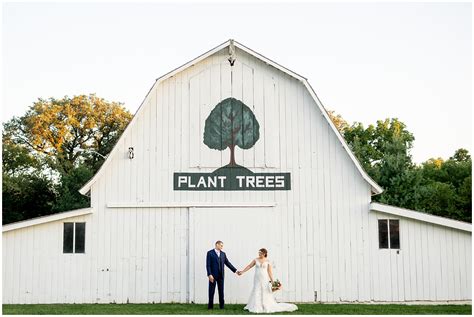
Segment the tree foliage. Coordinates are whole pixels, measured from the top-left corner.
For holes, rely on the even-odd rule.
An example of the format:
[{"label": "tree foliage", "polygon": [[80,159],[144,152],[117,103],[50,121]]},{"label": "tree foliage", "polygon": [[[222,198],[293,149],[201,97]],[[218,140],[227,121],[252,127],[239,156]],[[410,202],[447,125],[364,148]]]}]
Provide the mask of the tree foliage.
[{"label": "tree foliage", "polygon": [[24,116],[10,120],[4,125],[4,129],[14,143],[23,146],[37,156],[42,156],[51,167],[61,172],[67,172],[78,164],[80,159],[86,159],[88,166],[95,170],[100,166],[96,164],[104,159],[90,151],[87,155],[76,150],[92,150],[105,156],[116,142],[120,134],[131,119],[131,115],[120,103],[109,102],[92,94],[75,96],[71,98],[67,96],[61,99],[50,98],[46,100],[40,99],[32,105]]},{"label": "tree foliage", "polygon": [[[29,218],[28,211],[36,209],[39,215],[84,207],[89,204],[88,198],[79,194],[78,189],[100,168],[105,156],[109,153],[130,120],[132,116],[119,102],[109,102],[92,94],[72,97],[41,99],[33,103],[24,116],[13,118],[4,124],[2,134],[3,152],[3,215],[4,223]],[[20,199],[24,204],[16,203]]]},{"label": "tree foliage", "polygon": [[217,104],[208,117],[205,122],[204,138],[204,142],[209,148],[221,151],[230,148],[230,161],[228,166],[236,166],[234,151],[236,146],[246,150],[250,148],[259,140],[259,125],[251,109],[242,102],[234,98],[227,98]]},{"label": "tree foliage", "polygon": [[441,158],[431,158],[419,165],[413,163],[410,151],[413,145],[414,137],[407,129],[405,124],[395,118],[376,121],[376,125],[369,125],[366,129],[362,123],[357,122],[350,125],[340,125],[342,118],[330,112],[331,119],[336,120],[335,124],[344,137],[349,146],[370,176],[385,189],[381,195],[374,196],[372,200],[397,206],[429,213],[472,223],[472,163],[470,155],[466,149],[459,149],[446,161]]}]

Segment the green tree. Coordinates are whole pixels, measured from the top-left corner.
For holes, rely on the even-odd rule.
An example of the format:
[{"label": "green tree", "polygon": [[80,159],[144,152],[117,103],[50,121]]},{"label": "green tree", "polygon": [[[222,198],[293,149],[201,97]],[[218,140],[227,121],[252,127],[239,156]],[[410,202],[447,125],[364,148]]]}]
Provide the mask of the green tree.
[{"label": "green tree", "polygon": [[53,184],[48,179],[43,177],[37,173],[31,174],[24,174],[13,176],[3,173],[2,176],[2,224],[7,224],[13,222],[32,218],[52,213],[52,208],[56,195]]},{"label": "green tree", "polygon": [[445,161],[441,159],[430,159],[423,163],[421,169],[423,176],[423,190],[429,193],[437,191],[442,191],[431,198],[429,194],[425,194],[420,201],[418,208],[422,210],[430,211],[432,207],[434,212],[443,213],[452,218],[468,222],[472,222],[472,161],[467,149],[457,149],[454,155]]},{"label": "green tree", "polygon": [[467,149],[461,148],[457,150],[456,150],[454,155],[449,159],[459,162],[467,162],[471,160],[471,156],[469,154]]},{"label": "green tree", "polygon": [[[3,180],[6,185],[11,186],[3,189],[4,205],[4,210],[14,210],[18,207],[24,213],[22,217],[26,217],[27,207],[5,198],[15,188],[24,188],[24,194],[16,196],[26,201],[35,201],[39,204],[44,203],[44,209],[38,208],[42,214],[79,208],[88,206],[89,199],[79,194],[78,190],[100,167],[104,160],[103,156],[108,154],[133,116],[118,102],[109,102],[92,94],[71,97],[42,99],[38,99],[28,110],[25,115],[13,118],[4,124],[2,136],[4,160],[3,164],[7,174],[3,173]],[[38,196],[31,186],[34,186],[45,195],[38,203]]]},{"label": "green tree", "polygon": [[462,183],[459,188],[457,188],[458,199],[457,200],[457,205],[461,212],[461,216],[460,220],[468,222],[472,222],[472,176],[470,175],[464,179]]},{"label": "green tree", "polygon": [[85,165],[81,165],[69,171],[69,173],[61,175],[61,182],[57,185],[57,190],[59,194],[56,198],[52,209],[54,212],[58,212],[62,211],[82,208],[86,207],[90,205],[90,200],[88,196],[78,195],[78,191],[93,175],[92,170]]},{"label": "green tree", "polygon": [[[120,103],[109,102],[92,94],[75,96],[71,98],[67,96],[61,99],[50,98],[46,100],[41,98],[31,106],[25,115],[19,118],[15,117],[4,125],[4,129],[11,137],[12,141],[16,144],[22,145],[37,156],[41,156],[52,169],[65,173],[84,162],[95,172],[103,162],[102,156],[93,153],[97,152],[104,156],[109,152],[130,120],[132,116]],[[78,152],[78,150],[92,150],[95,152]]]},{"label": "green tree", "polygon": [[54,186],[50,180],[42,175],[41,170],[41,165],[36,158],[29,153],[29,151],[20,145],[12,143],[10,136],[6,133],[2,133],[2,193],[2,223],[6,224],[51,213],[52,206],[55,199],[55,195]]},{"label": "green tree", "polygon": [[[356,122],[344,129],[344,137],[349,146],[370,176],[376,180],[380,177],[387,174],[380,168],[390,160],[389,155],[393,155],[398,159],[402,159],[402,161],[395,163],[404,169],[411,168],[413,165],[411,161],[410,151],[413,145],[414,137],[406,128],[405,124],[400,121],[396,118],[390,119],[378,120],[375,125],[369,125],[366,129],[361,122]],[[382,183],[386,182],[383,180],[378,180]]]},{"label": "green tree", "polygon": [[330,117],[342,133],[349,146],[370,176],[385,189],[381,195],[374,196],[373,200],[397,206],[426,212],[463,221],[472,222],[472,186],[471,182],[472,166],[471,157],[466,149],[458,149],[453,156],[446,160],[439,158],[432,158],[420,165],[414,164],[410,153],[413,145],[414,137],[407,129],[404,123],[395,118],[376,121],[376,125],[369,125],[366,129],[362,124],[357,122],[350,125],[340,124],[345,121],[339,116],[330,111]]},{"label": "green tree", "polygon": [[408,153],[406,142],[396,137],[386,141],[383,147],[384,155],[372,165],[372,174],[377,183],[384,188],[384,192],[380,195],[373,197],[373,200],[401,207],[413,209],[419,196],[417,190],[421,180],[421,175],[416,168],[415,164],[412,163],[411,157]]},{"label": "green tree", "polygon": [[428,212],[435,215],[447,217],[462,220],[462,213],[457,207],[455,187],[450,184],[435,181],[420,185],[418,191],[420,196],[416,205],[416,210]]},{"label": "green tree", "polygon": [[230,167],[238,166],[235,161],[235,145],[245,150],[250,148],[259,140],[259,125],[257,120],[251,109],[242,102],[234,98],[227,98],[217,104],[208,117],[205,122],[204,137],[204,142],[209,148],[221,151],[230,148],[230,161],[228,165]]}]

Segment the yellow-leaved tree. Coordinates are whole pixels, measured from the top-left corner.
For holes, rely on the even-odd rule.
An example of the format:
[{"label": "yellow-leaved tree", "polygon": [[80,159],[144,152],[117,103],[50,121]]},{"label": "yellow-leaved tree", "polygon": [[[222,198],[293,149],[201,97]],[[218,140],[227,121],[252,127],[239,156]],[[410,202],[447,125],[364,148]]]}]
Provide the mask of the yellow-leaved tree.
[{"label": "yellow-leaved tree", "polygon": [[[28,177],[28,174],[42,175],[54,184],[56,199],[51,203],[53,211],[61,211],[84,207],[89,202],[78,193],[78,189],[98,170],[131,119],[132,115],[118,102],[110,102],[93,94],[61,98],[37,99],[23,116],[13,118],[4,124],[4,129],[2,135],[4,149],[16,149],[14,153],[25,153],[21,155],[5,155],[3,166],[22,167],[22,177]],[[23,163],[15,162],[29,156],[33,157],[36,165],[26,169]],[[25,212],[25,210],[14,210],[21,203],[12,201],[10,206],[4,206],[4,217],[6,208],[12,207],[10,212]],[[17,190],[15,186],[15,171],[9,171],[12,191]],[[8,188],[4,188],[3,197],[13,197]],[[21,201],[27,201],[28,197],[17,195]],[[11,161],[5,163],[5,158]]]},{"label": "yellow-leaved tree", "polygon": [[24,116],[18,118],[14,118],[5,124],[5,130],[16,143],[25,146],[36,156],[44,157],[51,168],[56,169],[60,172],[66,172],[78,165],[80,159],[95,172],[99,168],[104,156],[108,154],[122,132],[133,116],[119,102],[109,102],[93,94],[75,96],[71,98],[67,96],[61,99],[50,98],[46,99],[40,99],[32,105]]}]

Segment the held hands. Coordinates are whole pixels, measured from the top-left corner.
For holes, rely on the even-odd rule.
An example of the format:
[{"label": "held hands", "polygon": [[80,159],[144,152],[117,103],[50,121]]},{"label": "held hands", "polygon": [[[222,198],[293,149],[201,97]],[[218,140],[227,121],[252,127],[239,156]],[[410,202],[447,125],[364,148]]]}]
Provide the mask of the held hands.
[{"label": "held hands", "polygon": [[240,276],[244,273],[241,271],[236,271],[236,273],[239,277]]}]

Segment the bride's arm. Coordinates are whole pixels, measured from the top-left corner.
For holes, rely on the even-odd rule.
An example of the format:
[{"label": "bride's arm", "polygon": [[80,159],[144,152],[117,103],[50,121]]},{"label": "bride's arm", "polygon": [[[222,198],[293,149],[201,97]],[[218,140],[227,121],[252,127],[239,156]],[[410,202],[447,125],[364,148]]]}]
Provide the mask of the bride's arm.
[{"label": "bride's arm", "polygon": [[273,284],[273,279],[272,266],[269,262],[268,264],[268,269],[267,267],[268,274],[270,278],[270,280]]},{"label": "bride's arm", "polygon": [[245,268],[242,272],[243,273],[244,273],[250,269],[255,265],[255,259],[251,261]]}]

